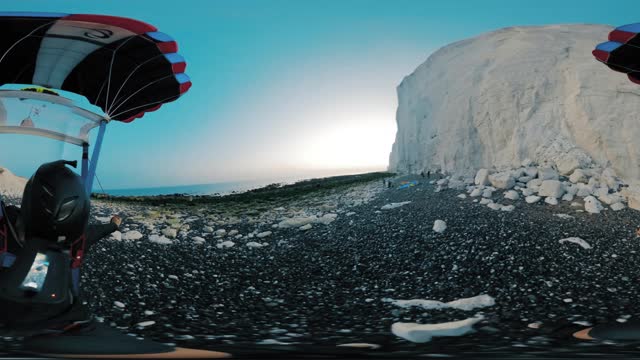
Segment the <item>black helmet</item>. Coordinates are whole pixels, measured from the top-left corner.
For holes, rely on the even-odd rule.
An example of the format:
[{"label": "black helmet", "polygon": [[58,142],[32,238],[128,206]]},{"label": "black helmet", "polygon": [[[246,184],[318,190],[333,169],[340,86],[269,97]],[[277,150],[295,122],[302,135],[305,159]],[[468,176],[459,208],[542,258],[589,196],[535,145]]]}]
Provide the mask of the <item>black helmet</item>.
[{"label": "black helmet", "polygon": [[42,238],[57,243],[69,244],[77,239],[84,233],[88,223],[90,206],[88,197],[80,177],[64,165],[76,166],[77,162],[60,160],[41,165],[27,183],[22,197],[21,214],[26,238],[35,237]]}]

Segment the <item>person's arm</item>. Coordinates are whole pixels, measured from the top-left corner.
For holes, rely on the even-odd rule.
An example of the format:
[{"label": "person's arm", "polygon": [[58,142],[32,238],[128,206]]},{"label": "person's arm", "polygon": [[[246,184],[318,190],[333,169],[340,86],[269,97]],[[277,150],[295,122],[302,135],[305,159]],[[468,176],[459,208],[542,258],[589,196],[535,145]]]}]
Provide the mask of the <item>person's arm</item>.
[{"label": "person's arm", "polygon": [[91,246],[101,239],[114,232],[119,229],[119,227],[122,221],[120,217],[114,216],[108,224],[103,224],[89,225],[87,232],[87,247]]}]

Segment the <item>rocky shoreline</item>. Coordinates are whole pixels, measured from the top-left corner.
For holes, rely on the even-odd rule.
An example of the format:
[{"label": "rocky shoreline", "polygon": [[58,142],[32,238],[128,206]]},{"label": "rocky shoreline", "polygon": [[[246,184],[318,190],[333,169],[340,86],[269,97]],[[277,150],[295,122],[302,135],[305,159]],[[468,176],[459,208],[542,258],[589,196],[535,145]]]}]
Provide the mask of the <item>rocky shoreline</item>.
[{"label": "rocky shoreline", "polygon": [[[611,168],[573,168],[568,171],[559,172],[554,163],[550,162],[537,166],[529,160],[525,160],[520,168],[490,172],[487,168],[478,170],[474,177],[451,176],[432,182],[437,184],[436,192],[446,188],[457,190],[465,190],[473,200],[494,210],[512,211],[513,207],[509,205],[503,205],[500,199],[495,199],[493,193],[500,190],[505,200],[512,201],[521,199],[530,204],[537,203],[541,201],[553,206],[558,205],[560,201],[568,202],[573,207],[582,208],[578,210],[596,214],[604,210],[619,211],[627,207],[640,211],[640,192],[637,187],[631,186],[616,176],[616,172]],[[463,194],[458,196],[465,199],[466,195]]]},{"label": "rocky shoreline", "polygon": [[[576,195],[572,201],[559,199],[557,206],[541,201],[529,203],[523,200],[525,189],[546,194],[549,170],[537,169],[536,178],[527,182],[515,181],[511,189],[496,187],[503,178],[487,172],[485,182],[475,185],[453,177],[434,179],[411,176],[393,178],[394,188],[386,188],[380,179],[352,186],[307,194],[300,198],[249,207],[174,204],[158,206],[130,202],[94,201],[94,220],[106,221],[114,212],[126,217],[121,234],[100,242],[89,254],[83,276],[84,297],[99,319],[133,335],[185,346],[212,349],[303,351],[298,349],[337,349],[340,344],[369,343],[368,351],[412,355],[432,353],[543,353],[604,351],[609,354],[629,352],[629,345],[606,342],[578,342],[567,331],[598,323],[631,321],[640,316],[637,296],[640,292],[640,249],[635,230],[640,222],[640,212],[628,208],[591,213],[570,203],[586,199]],[[475,329],[458,337],[435,337],[422,344],[405,335],[411,324],[453,323]],[[602,174],[597,185],[588,179],[576,183],[557,175],[565,194],[575,187],[593,186],[592,196],[601,202]],[[480,296],[486,300],[481,308],[449,305]],[[624,186],[612,187],[607,196],[624,193]],[[536,190],[527,184],[536,179],[542,180]],[[414,186],[401,187],[403,181],[415,181]],[[499,212],[489,205],[500,204]],[[619,203],[630,202],[622,195]],[[509,191],[518,191],[516,200]],[[470,196],[479,189],[481,196]]]}]

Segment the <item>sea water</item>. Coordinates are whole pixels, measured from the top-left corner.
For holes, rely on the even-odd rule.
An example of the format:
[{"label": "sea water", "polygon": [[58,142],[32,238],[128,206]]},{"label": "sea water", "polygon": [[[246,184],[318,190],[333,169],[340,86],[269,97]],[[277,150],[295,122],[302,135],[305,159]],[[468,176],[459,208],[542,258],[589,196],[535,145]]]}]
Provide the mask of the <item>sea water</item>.
[{"label": "sea water", "polygon": [[[266,186],[270,184],[277,183],[286,184],[295,182],[291,180],[287,181],[276,181],[256,180],[254,181],[222,182],[218,183],[189,185],[161,187],[138,188],[120,189],[106,189],[103,191],[110,195],[117,196],[144,196],[167,195],[177,194],[194,195],[211,195],[218,194],[222,195],[229,194],[233,192],[242,192]],[[94,189],[94,193],[103,192],[102,189]]]}]

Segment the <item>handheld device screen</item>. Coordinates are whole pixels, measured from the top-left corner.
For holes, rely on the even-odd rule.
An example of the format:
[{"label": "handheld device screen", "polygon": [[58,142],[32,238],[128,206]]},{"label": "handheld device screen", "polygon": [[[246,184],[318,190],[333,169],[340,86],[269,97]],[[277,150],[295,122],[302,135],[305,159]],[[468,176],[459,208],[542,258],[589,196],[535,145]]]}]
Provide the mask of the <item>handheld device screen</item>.
[{"label": "handheld device screen", "polygon": [[38,252],[28,273],[25,277],[20,287],[22,290],[38,292],[42,290],[47,274],[49,265],[49,261],[47,255]]}]

